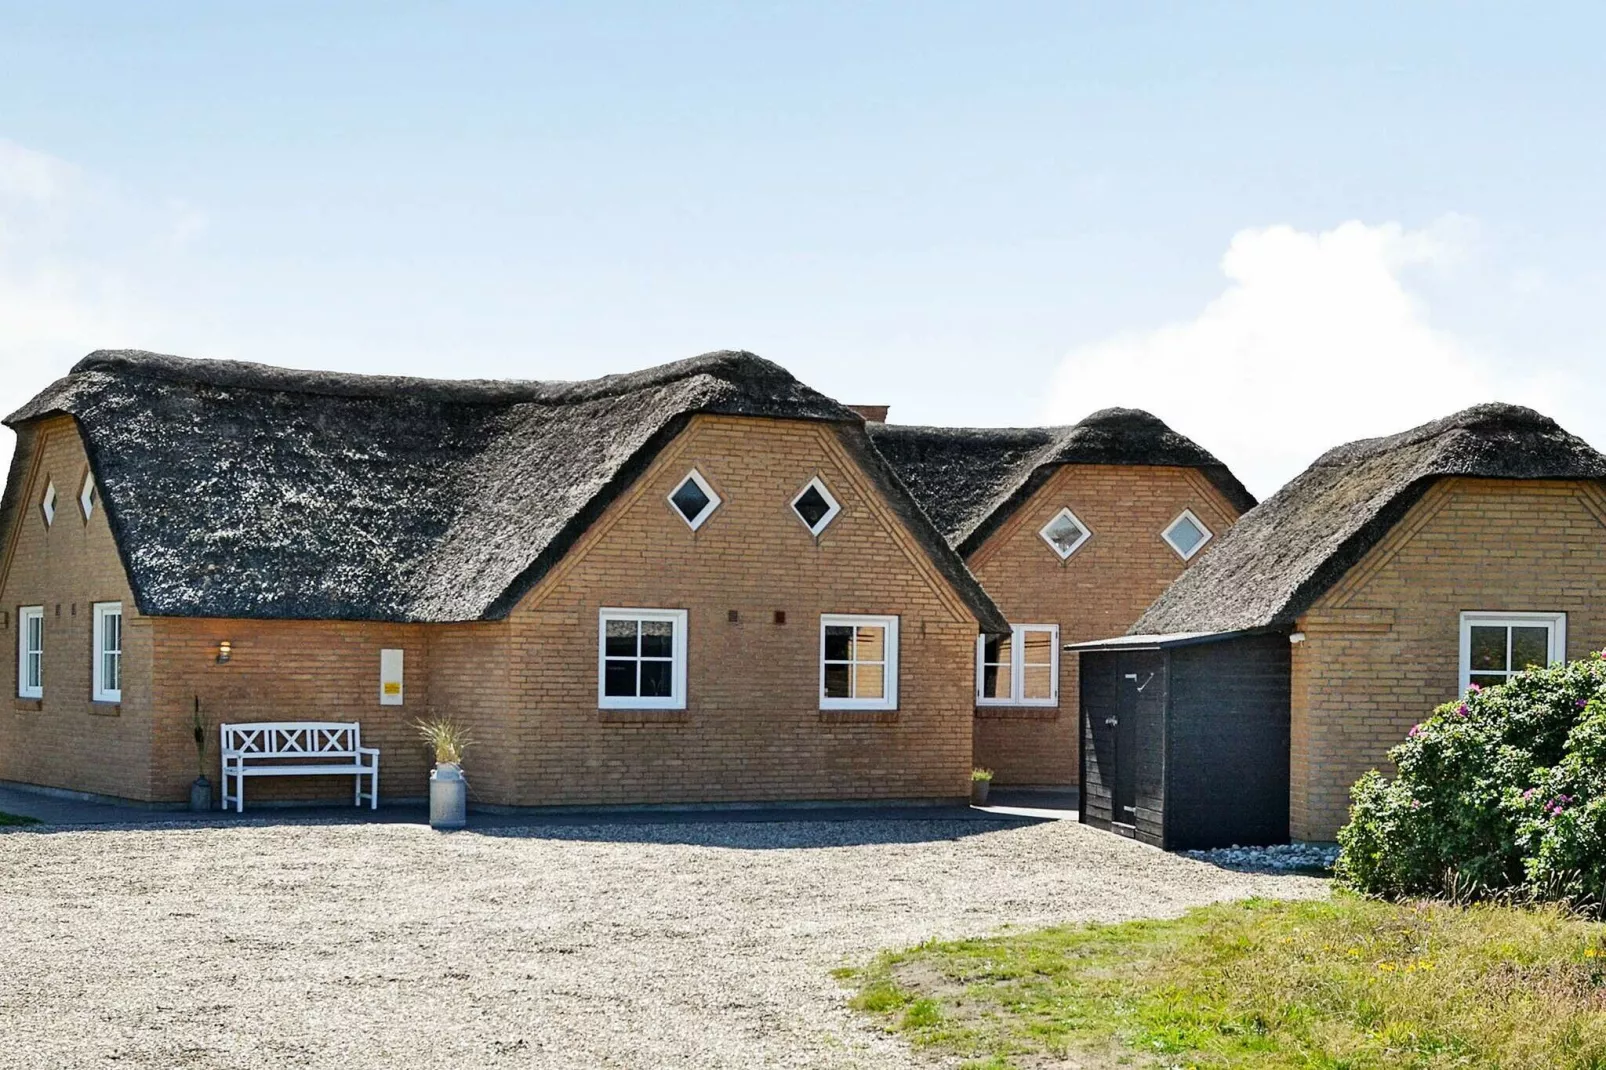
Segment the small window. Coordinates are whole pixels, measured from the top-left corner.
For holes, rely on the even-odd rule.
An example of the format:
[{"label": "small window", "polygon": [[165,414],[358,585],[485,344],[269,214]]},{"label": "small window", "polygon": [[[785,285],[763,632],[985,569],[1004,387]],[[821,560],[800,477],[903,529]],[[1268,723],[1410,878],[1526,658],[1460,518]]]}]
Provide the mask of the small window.
[{"label": "small window", "polygon": [[95,482],[92,474],[86,473],[79,497],[79,502],[83,518],[87,522],[93,513],[98,495]]},{"label": "small window", "polygon": [[42,662],[44,639],[44,610],[41,605],[18,608],[19,640],[18,697],[39,699],[43,697]]},{"label": "small window", "polygon": [[1541,667],[1565,660],[1566,613],[1499,613],[1467,612],[1460,615],[1460,686],[1463,691],[1471,684],[1487,687],[1500,685],[1529,667]]},{"label": "small window", "polygon": [[983,635],[978,638],[978,703],[984,705],[1057,706],[1057,686],[1059,671],[1058,625],[1016,625],[1010,635]]},{"label": "small window", "polygon": [[46,527],[52,526],[55,515],[57,500],[57,492],[53,482],[49,482],[41,501],[41,507]]},{"label": "small window", "polygon": [[694,532],[708,519],[721,503],[721,499],[700,473],[694,467],[668,496],[669,503]]},{"label": "small window", "polygon": [[121,632],[122,614],[120,602],[93,604],[93,639],[94,659],[92,669],[93,682],[92,699],[97,702],[121,702],[121,659],[122,649]]},{"label": "small window", "polygon": [[821,650],[820,709],[838,709],[893,710],[897,708],[898,617],[892,616],[823,615],[821,619]]},{"label": "small window", "polygon": [[810,481],[791,503],[792,509],[813,535],[817,536],[825,530],[840,512],[840,505],[817,476]]},{"label": "small window", "polygon": [[1070,509],[1064,508],[1041,529],[1039,534],[1061,559],[1068,559],[1092,534]]},{"label": "small window", "polygon": [[604,609],[599,612],[599,709],[684,709],[686,705],[686,610]]},{"label": "small window", "polygon": [[1162,533],[1162,537],[1173,550],[1185,561],[1191,559],[1214,535],[1191,510],[1185,509]]}]

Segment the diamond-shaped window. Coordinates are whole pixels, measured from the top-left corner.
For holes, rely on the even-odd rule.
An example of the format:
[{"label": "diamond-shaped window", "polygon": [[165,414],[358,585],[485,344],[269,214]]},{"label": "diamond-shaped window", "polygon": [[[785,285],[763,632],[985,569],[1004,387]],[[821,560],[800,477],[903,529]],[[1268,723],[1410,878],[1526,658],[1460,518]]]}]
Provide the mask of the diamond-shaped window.
[{"label": "diamond-shaped window", "polygon": [[84,520],[88,521],[92,514],[97,500],[97,489],[92,474],[86,474],[79,498],[79,502]]},{"label": "diamond-shaped window", "polygon": [[697,470],[693,468],[668,496],[668,501],[694,532],[708,519],[721,503],[720,497]]},{"label": "diamond-shaped window", "polygon": [[818,535],[825,530],[839,513],[842,508],[817,476],[791,501],[792,509],[813,535]]},{"label": "diamond-shaped window", "polygon": [[1186,509],[1162,532],[1162,537],[1183,560],[1189,560],[1213,537],[1212,533],[1191,511]]},{"label": "diamond-shaped window", "polygon": [[1080,547],[1091,535],[1090,531],[1068,508],[1064,508],[1057,514],[1040,530],[1039,534],[1061,559],[1066,559]]},{"label": "diamond-shaped window", "polygon": [[41,507],[47,527],[53,524],[57,499],[57,492],[53,482],[49,482],[41,502]]}]

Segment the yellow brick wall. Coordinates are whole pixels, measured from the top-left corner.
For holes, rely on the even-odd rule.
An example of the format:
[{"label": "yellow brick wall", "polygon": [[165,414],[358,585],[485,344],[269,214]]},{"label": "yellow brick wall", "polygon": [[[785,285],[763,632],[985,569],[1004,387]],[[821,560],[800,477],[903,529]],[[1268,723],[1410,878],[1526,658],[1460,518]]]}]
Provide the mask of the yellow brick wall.
[{"label": "yellow brick wall", "polygon": [[[0,635],[0,779],[134,798],[148,798],[151,780],[151,621],[138,615],[102,508],[97,504],[86,523],[78,499],[89,465],[73,420],[65,417],[40,422],[22,432],[35,448],[19,515],[0,552],[8,556],[0,602],[4,624]],[[120,600],[124,615],[122,702],[116,705],[91,702],[92,604]],[[36,701],[17,698],[18,606],[44,605],[43,699]],[[57,490],[55,521],[47,527],[39,505],[50,482]]]},{"label": "yellow brick wall", "polygon": [[[519,804],[957,797],[969,792],[974,621],[880,499],[829,427],[812,423],[699,416],[509,618],[510,701],[475,711],[476,732],[517,751],[493,767],[472,766],[481,792]],[[597,709],[598,609],[604,606],[689,609],[688,707],[684,714],[603,712]],[[898,711],[823,713],[819,708],[820,615],[827,613],[895,614],[901,618]],[[724,503],[694,534],[665,499],[694,465],[709,481]],[[817,474],[840,503],[843,511],[816,541],[791,511],[789,501]],[[460,684],[436,687],[444,702],[473,684],[474,672],[464,672]]]},{"label": "yellow brick wall", "polygon": [[[218,723],[281,721],[355,721],[361,724],[362,745],[381,748],[381,799],[425,796],[430,759],[411,722],[425,715],[429,705],[429,626],[349,621],[293,621],[152,617],[150,621],[155,672],[151,799],[167,801],[184,799],[198,769],[191,727],[196,698],[210,726],[205,768],[214,784],[219,783]],[[248,779],[245,800],[317,799],[350,800],[352,777],[271,777]],[[403,705],[382,707],[379,702],[380,650],[387,648],[404,650]],[[230,661],[217,663],[219,641],[231,643]]]},{"label": "yellow brick wall", "polygon": [[1459,479],[1441,480],[1407,514],[1396,528],[1296,623],[1306,640],[1293,647],[1291,825],[1295,839],[1330,840],[1347,818],[1349,786],[1370,768],[1392,771],[1385,753],[1437,705],[1457,696],[1459,684],[1459,615],[1464,611],[1567,612],[1567,657],[1575,658],[1606,643],[1606,499],[1592,483]]},{"label": "yellow brick wall", "polygon": [[[432,711],[461,718],[477,738],[466,759],[473,800],[516,805],[962,796],[969,790],[974,620],[885,506],[830,427],[807,422],[697,417],[507,620],[437,625],[136,617],[103,516],[86,526],[70,510],[85,461],[71,421],[53,422],[40,470],[73,472],[54,530],[25,518],[7,584],[9,685],[15,694],[15,605],[64,598],[62,622],[47,616],[46,701],[8,713],[0,743],[0,777],[142,800],[181,802],[197,768],[190,727],[197,697],[208,721],[360,720],[365,744],[382,748],[381,797],[416,797],[425,793],[429,760],[410,723]],[[689,609],[689,708],[680,714],[604,712],[597,708],[597,611],[602,605]],[[818,709],[819,616],[835,612],[893,614],[901,618],[899,711],[823,713]],[[88,713],[88,602],[121,597],[127,614],[124,702],[116,717]],[[695,464],[725,501],[696,534],[670,508],[666,495]],[[247,785],[247,800],[350,798],[350,778],[260,778]],[[790,499],[818,474],[842,505],[842,512],[817,541],[790,511]],[[379,651],[388,646],[406,651],[405,704],[388,708],[378,703]],[[216,731],[209,738],[207,772],[217,781]],[[222,639],[233,647],[229,663],[216,662]]]},{"label": "yellow brick wall", "polygon": [[[1196,469],[1173,467],[1064,465],[969,558],[971,569],[1010,621],[1016,624],[1059,624],[1062,644],[1121,635],[1187,565],[1160,536],[1183,509],[1191,509],[1218,539],[1238,516],[1229,502]],[[995,782],[1002,785],[1076,785],[1078,778],[1078,657],[1061,652],[1058,708],[977,706],[975,713],[974,747],[976,763],[995,770]],[[1069,508],[1093,535],[1064,562],[1037,533],[1063,508]],[[1190,560],[1197,561],[1213,547],[1209,543]]]}]

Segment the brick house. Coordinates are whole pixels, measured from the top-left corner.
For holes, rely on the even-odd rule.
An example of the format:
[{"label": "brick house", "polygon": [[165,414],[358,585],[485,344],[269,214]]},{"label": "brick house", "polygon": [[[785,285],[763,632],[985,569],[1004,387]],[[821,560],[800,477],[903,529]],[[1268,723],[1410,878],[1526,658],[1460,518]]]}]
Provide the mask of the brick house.
[{"label": "brick house", "polygon": [[[429,764],[410,722],[434,710],[463,720],[477,741],[466,761],[476,802],[497,805],[963,797],[972,763],[973,655],[979,633],[1008,632],[1007,621],[870,443],[861,417],[749,353],[717,353],[628,375],[575,383],[457,382],[342,375],[122,351],[94,353],[7,420],[19,438],[0,511],[0,632],[18,653],[4,672],[13,707],[0,716],[0,779],[156,803],[182,800],[197,768],[189,731],[196,703],[211,721],[360,720],[365,742],[383,749],[382,796],[421,796]],[[307,781],[265,780],[253,798],[307,794]]]},{"label": "brick house", "polygon": [[[1527,665],[1575,658],[1606,643],[1606,457],[1537,411],[1488,403],[1392,436],[1335,447],[1235,525],[1197,566],[1183,573],[1121,638],[1083,645],[1084,689],[1093,684],[1111,713],[1084,717],[1090,783],[1084,821],[1122,824],[1161,845],[1173,846],[1166,812],[1189,780],[1188,805],[1217,805],[1230,826],[1230,807],[1262,804],[1226,751],[1211,759],[1211,736],[1240,731],[1235,748],[1280,746],[1286,771],[1287,833],[1298,840],[1331,840],[1347,818],[1349,788],[1365,771],[1386,765],[1386,752],[1434,707],[1474,684],[1495,685]],[[1117,709],[1130,711],[1148,735],[1124,746],[1113,733],[1129,719]],[[1098,658],[1107,680],[1092,681],[1088,658]],[[1156,677],[1141,699],[1129,694],[1152,674]],[[1124,782],[1127,802],[1111,807],[1111,796]]]},{"label": "brick house", "polygon": [[1013,625],[1012,636],[992,636],[977,644],[974,751],[977,764],[994,769],[999,784],[1042,786],[1078,785],[1078,661],[1059,654],[1063,644],[1116,634],[1126,629],[1184,568],[1207,557],[1213,543],[1256,501],[1222,462],[1154,416],[1138,410],[1108,408],[1066,428],[988,429],[922,427],[870,422],[871,438]]}]

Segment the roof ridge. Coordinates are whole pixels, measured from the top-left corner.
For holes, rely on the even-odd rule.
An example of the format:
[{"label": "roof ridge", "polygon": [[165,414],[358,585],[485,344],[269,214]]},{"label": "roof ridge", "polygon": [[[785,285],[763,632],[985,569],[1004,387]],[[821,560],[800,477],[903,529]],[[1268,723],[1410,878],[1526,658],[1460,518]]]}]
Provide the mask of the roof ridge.
[{"label": "roof ridge", "polygon": [[719,350],[626,373],[618,373],[585,380],[447,379],[302,369],[244,361],[185,357],[134,349],[102,350],[92,352],[73,365],[70,375],[94,372],[138,376],[180,383],[314,395],[384,398],[403,394],[435,400],[496,404],[527,402],[570,404],[600,400],[667,385],[704,375],[737,384],[799,387],[804,385],[781,366],[746,350]]},{"label": "roof ridge", "polygon": [[1476,404],[1396,433],[1353,440],[1330,448],[1318,457],[1312,467],[1352,463],[1395,450],[1423,443],[1440,436],[1458,431],[1481,433],[1513,432],[1522,433],[1557,433],[1574,437],[1550,417],[1532,408],[1507,402],[1491,401]]}]

